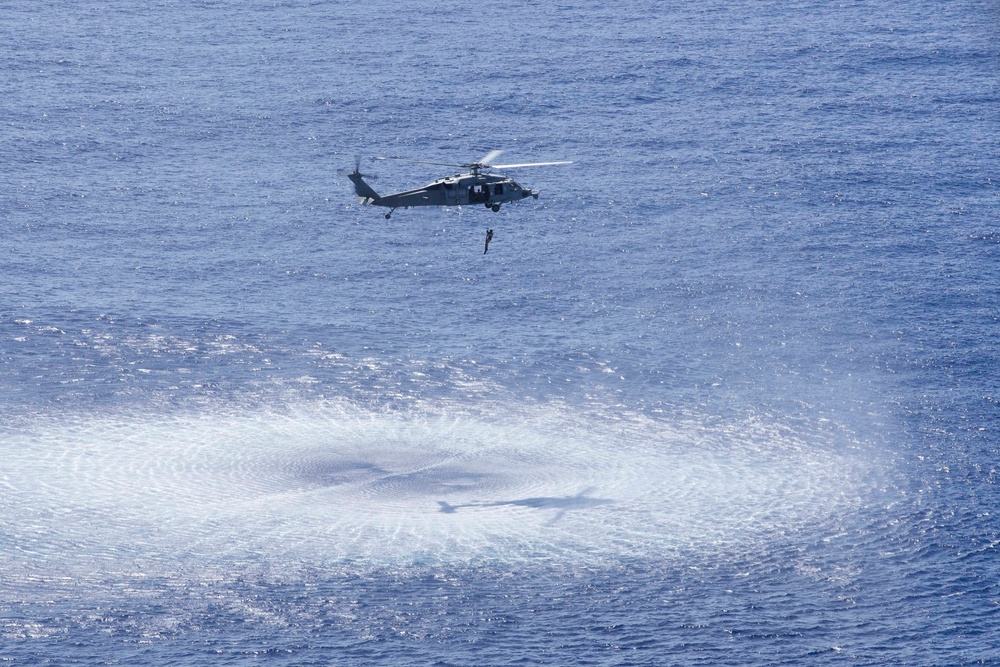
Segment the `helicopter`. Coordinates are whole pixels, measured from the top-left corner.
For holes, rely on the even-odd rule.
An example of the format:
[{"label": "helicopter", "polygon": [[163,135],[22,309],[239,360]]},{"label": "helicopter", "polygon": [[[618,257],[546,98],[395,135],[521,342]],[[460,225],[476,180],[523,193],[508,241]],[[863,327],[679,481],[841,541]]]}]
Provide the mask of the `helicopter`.
[{"label": "helicopter", "polygon": [[423,164],[461,168],[470,171],[452,176],[441,178],[421,188],[380,196],[364,179],[367,175],[360,173],[360,158],[356,158],[355,169],[347,176],[353,183],[360,202],[365,205],[383,206],[391,209],[384,215],[387,220],[396,209],[423,206],[451,206],[481,204],[495,212],[499,212],[501,204],[520,200],[529,197],[538,198],[539,191],[525,188],[509,177],[483,172],[487,170],[500,170],[529,167],[571,164],[571,161],[562,161],[497,165],[492,163],[503,151],[495,150],[488,153],[478,162],[459,164],[432,162],[394,157],[379,157],[378,160],[398,160]]}]

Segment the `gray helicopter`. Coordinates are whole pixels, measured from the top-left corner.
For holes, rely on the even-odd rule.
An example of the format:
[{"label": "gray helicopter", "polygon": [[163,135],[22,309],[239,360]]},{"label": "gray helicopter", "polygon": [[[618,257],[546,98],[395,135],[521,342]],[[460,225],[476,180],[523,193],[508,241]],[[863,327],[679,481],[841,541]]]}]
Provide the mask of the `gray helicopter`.
[{"label": "gray helicopter", "polygon": [[501,165],[491,164],[503,151],[494,150],[483,157],[479,162],[462,164],[441,163],[392,157],[375,158],[381,160],[399,160],[440,166],[457,167],[471,171],[439,179],[421,188],[380,196],[364,179],[365,175],[360,172],[360,157],[356,162],[354,171],[348,175],[361,202],[366,205],[382,206],[391,209],[384,215],[387,220],[396,208],[407,208],[421,206],[452,206],[481,204],[497,213],[502,204],[530,197],[538,198],[539,191],[525,188],[509,177],[488,173],[480,173],[486,170],[501,170],[528,167],[571,164],[571,161],[544,162]]}]

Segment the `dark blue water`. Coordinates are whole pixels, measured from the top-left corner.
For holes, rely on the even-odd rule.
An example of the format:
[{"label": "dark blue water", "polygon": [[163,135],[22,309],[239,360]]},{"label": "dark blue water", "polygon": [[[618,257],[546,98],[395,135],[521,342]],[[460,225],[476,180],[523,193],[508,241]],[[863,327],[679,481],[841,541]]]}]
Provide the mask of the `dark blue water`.
[{"label": "dark blue water", "polygon": [[[8,3],[0,23],[0,222],[0,656],[6,664],[552,665],[1000,664],[999,338],[1000,334],[999,11],[991,2],[815,3],[433,4],[402,0],[370,6],[308,2]],[[469,163],[496,148],[507,163],[573,159],[575,164],[510,173],[542,195],[501,209],[383,210],[358,205],[346,177],[357,154]],[[448,174],[446,167],[365,160],[380,193],[409,189]]]}]

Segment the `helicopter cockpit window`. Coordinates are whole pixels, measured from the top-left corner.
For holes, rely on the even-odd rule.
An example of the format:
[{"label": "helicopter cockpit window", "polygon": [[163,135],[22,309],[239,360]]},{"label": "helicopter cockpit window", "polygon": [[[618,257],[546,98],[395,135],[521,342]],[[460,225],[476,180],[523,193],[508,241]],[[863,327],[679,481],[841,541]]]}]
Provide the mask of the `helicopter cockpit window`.
[{"label": "helicopter cockpit window", "polygon": [[503,188],[502,184],[496,184],[494,190],[494,194],[500,195],[503,194]]}]

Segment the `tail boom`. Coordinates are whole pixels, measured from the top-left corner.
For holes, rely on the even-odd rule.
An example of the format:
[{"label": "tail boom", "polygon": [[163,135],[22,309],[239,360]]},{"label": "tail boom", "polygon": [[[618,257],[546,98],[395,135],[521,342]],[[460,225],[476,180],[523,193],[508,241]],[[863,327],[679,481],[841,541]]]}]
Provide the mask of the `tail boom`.
[{"label": "tail boom", "polygon": [[362,175],[356,170],[348,176],[354,185],[356,193],[360,201],[364,204],[373,204],[378,205],[381,198],[379,194],[366,183],[363,179]]}]

